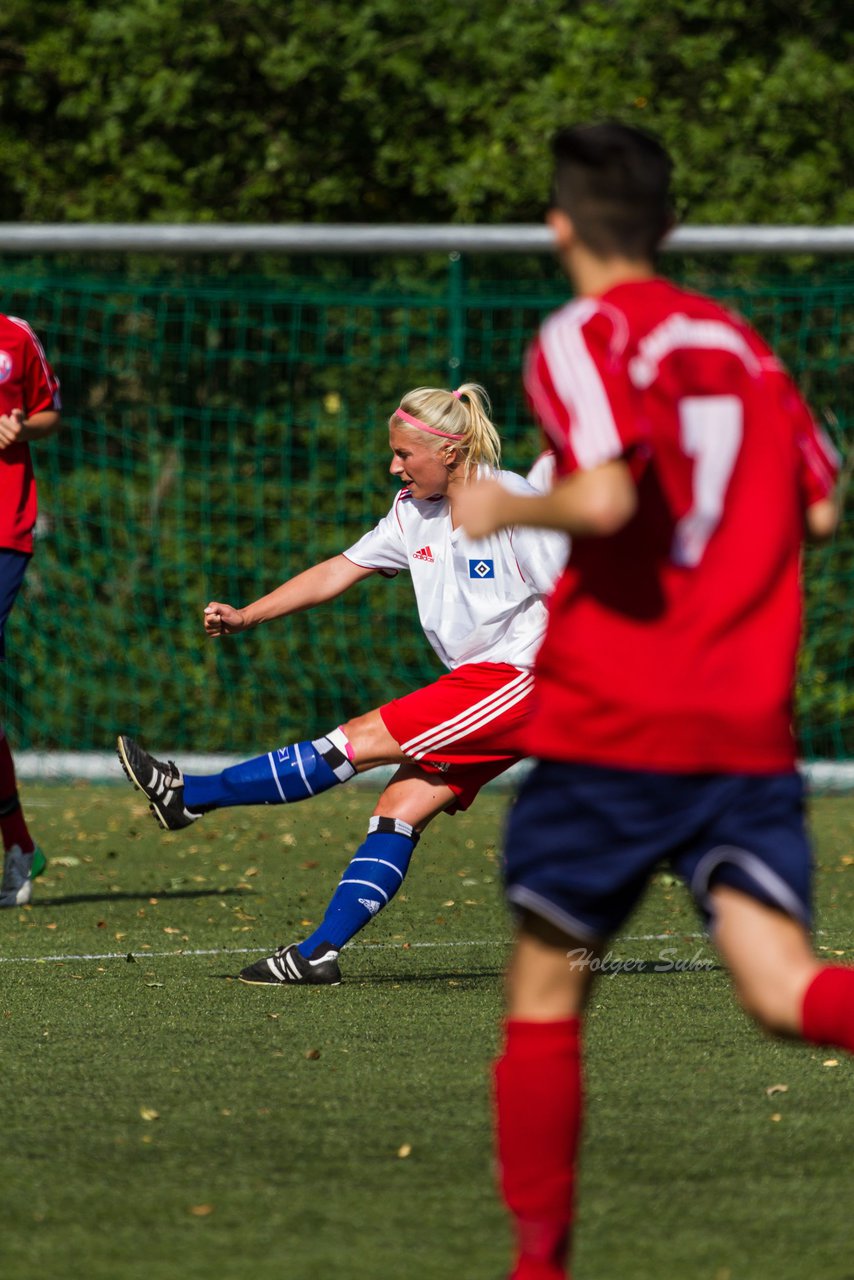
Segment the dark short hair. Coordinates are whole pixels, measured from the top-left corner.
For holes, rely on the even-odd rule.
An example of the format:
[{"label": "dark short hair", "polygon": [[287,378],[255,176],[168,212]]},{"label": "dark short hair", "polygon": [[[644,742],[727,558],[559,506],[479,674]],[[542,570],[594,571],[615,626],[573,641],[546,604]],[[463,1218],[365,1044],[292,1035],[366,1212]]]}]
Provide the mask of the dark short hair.
[{"label": "dark short hair", "polygon": [[639,129],[612,121],[563,128],[553,139],[554,173],[551,204],[570,217],[582,242],[600,257],[616,254],[635,259],[651,259],[673,221],[670,191],[672,160],[657,138]]}]

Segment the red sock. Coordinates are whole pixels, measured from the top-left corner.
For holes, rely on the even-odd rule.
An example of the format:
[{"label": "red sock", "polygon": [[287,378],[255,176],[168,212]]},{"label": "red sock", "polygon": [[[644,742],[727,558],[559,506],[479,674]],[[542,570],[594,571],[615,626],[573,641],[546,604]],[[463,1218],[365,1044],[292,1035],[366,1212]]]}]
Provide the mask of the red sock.
[{"label": "red sock", "polygon": [[18,799],[14,766],[10,747],[4,732],[0,727],[0,831],[3,841],[4,849],[8,850],[14,845],[19,845],[24,853],[31,852],[34,846],[21,809]]},{"label": "red sock", "polygon": [[834,1045],[854,1053],[854,968],[841,966],[825,966],[818,972],[805,993],[802,1011],[802,1034],[805,1040],[818,1044]]},{"label": "red sock", "polygon": [[581,1125],[582,1093],[580,1050],[580,1018],[548,1022],[537,1022],[513,1019],[507,1020],[505,1049],[495,1068],[495,1094],[498,1153],[502,1195],[516,1223],[519,1252],[512,1280],[564,1280],[573,1207],[576,1157]]}]

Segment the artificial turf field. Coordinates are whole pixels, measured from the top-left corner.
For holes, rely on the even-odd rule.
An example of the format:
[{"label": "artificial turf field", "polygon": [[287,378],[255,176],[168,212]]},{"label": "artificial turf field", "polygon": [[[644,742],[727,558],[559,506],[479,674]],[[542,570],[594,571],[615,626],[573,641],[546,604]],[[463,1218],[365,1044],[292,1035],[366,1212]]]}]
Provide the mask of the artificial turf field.
[{"label": "artificial turf field", "polygon": [[[342,956],[345,983],[334,989],[263,989],[232,980],[243,963],[307,932],[365,828],[373,796],[347,789],[289,809],[228,810],[174,836],[159,832],[141,799],[124,786],[29,785],[23,799],[51,861],[31,907],[0,912],[2,1085],[0,1277],[13,1280],[493,1280],[506,1276],[509,1234],[492,1189],[488,1073],[496,1042],[509,924],[502,905],[496,849],[506,797],[488,791],[467,815],[439,819],[421,841],[402,897]],[[574,1280],[849,1280],[854,1276],[854,1065],[838,1052],[780,1045],[762,1037],[733,1006],[724,973],[697,963],[711,958],[683,889],[660,876],[613,950],[615,960],[649,962],[603,978],[594,995],[587,1030],[587,1114]],[[854,961],[854,798],[824,798],[812,804],[817,849],[817,943],[834,959]]]}]

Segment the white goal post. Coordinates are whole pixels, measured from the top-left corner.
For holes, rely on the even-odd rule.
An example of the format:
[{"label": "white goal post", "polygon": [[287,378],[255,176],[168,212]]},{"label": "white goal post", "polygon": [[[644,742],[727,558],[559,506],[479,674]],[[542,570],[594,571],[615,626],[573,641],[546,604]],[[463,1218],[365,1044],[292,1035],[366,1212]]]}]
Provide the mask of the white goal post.
[{"label": "white goal post", "polygon": [[[393,225],[152,223],[140,224],[47,223],[33,224],[0,223],[0,253],[114,252],[210,254],[228,252],[329,253],[343,254],[413,252],[486,253],[545,253],[553,248],[552,234],[545,225]],[[677,228],[664,242],[664,250],[682,253],[795,253],[846,254],[854,251],[854,226],[745,225],[741,226],[685,226]]]}]

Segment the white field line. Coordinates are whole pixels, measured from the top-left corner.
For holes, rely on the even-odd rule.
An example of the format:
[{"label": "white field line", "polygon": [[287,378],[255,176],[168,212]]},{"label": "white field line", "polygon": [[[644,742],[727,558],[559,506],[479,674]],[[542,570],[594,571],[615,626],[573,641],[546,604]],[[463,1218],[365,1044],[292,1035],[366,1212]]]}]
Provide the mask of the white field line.
[{"label": "white field line", "polygon": [[[255,947],[245,948],[179,949],[168,951],[153,951],[145,950],[104,953],[74,954],[62,954],[42,956],[0,957],[0,964],[39,964],[115,960],[125,961],[130,953],[138,963],[150,959],[262,954],[267,948]],[[362,949],[369,950],[389,949],[404,950],[429,949],[451,949],[485,947],[497,947],[510,948],[512,939],[500,940],[491,939],[438,942],[416,942],[406,943],[396,942],[347,944],[346,950]],[[630,935],[615,938],[611,942],[691,941],[707,939],[704,933],[678,933],[676,934]]]},{"label": "white field line", "polygon": [[[129,954],[137,963],[150,959],[214,957],[219,956],[263,954],[268,948],[254,947],[237,948],[179,949],[168,951],[155,951],[145,950],[102,953],[74,953],[39,956],[0,956],[0,964],[40,964],[103,961],[107,960],[126,961]],[[434,941],[405,943],[399,942],[344,944],[347,951],[359,949],[370,950],[392,949],[396,950],[486,948],[509,948],[512,944],[512,938],[504,939],[476,939],[439,942]],[[696,942],[712,946],[708,934],[701,932],[674,932],[642,935],[619,935],[610,940],[610,946],[620,943],[639,942]],[[827,930],[814,930],[814,936],[826,936]]]},{"label": "white field line", "polygon": [[[177,949],[170,951],[154,951],[144,950],[125,952],[66,954],[14,957],[0,956],[0,964],[44,964],[111,960],[126,961],[129,954],[139,963],[148,959],[208,957],[264,953],[268,948],[245,948]],[[442,942],[414,942],[356,943],[344,944],[347,951],[359,949],[370,950],[392,949],[401,950],[434,949],[440,950],[485,947],[511,947],[512,939],[462,940]],[[687,942],[694,941],[711,946],[709,936],[703,932],[693,933],[674,932],[642,935],[619,935],[610,940],[610,944],[633,942]],[[815,930],[813,936],[825,936],[826,930]]]}]

